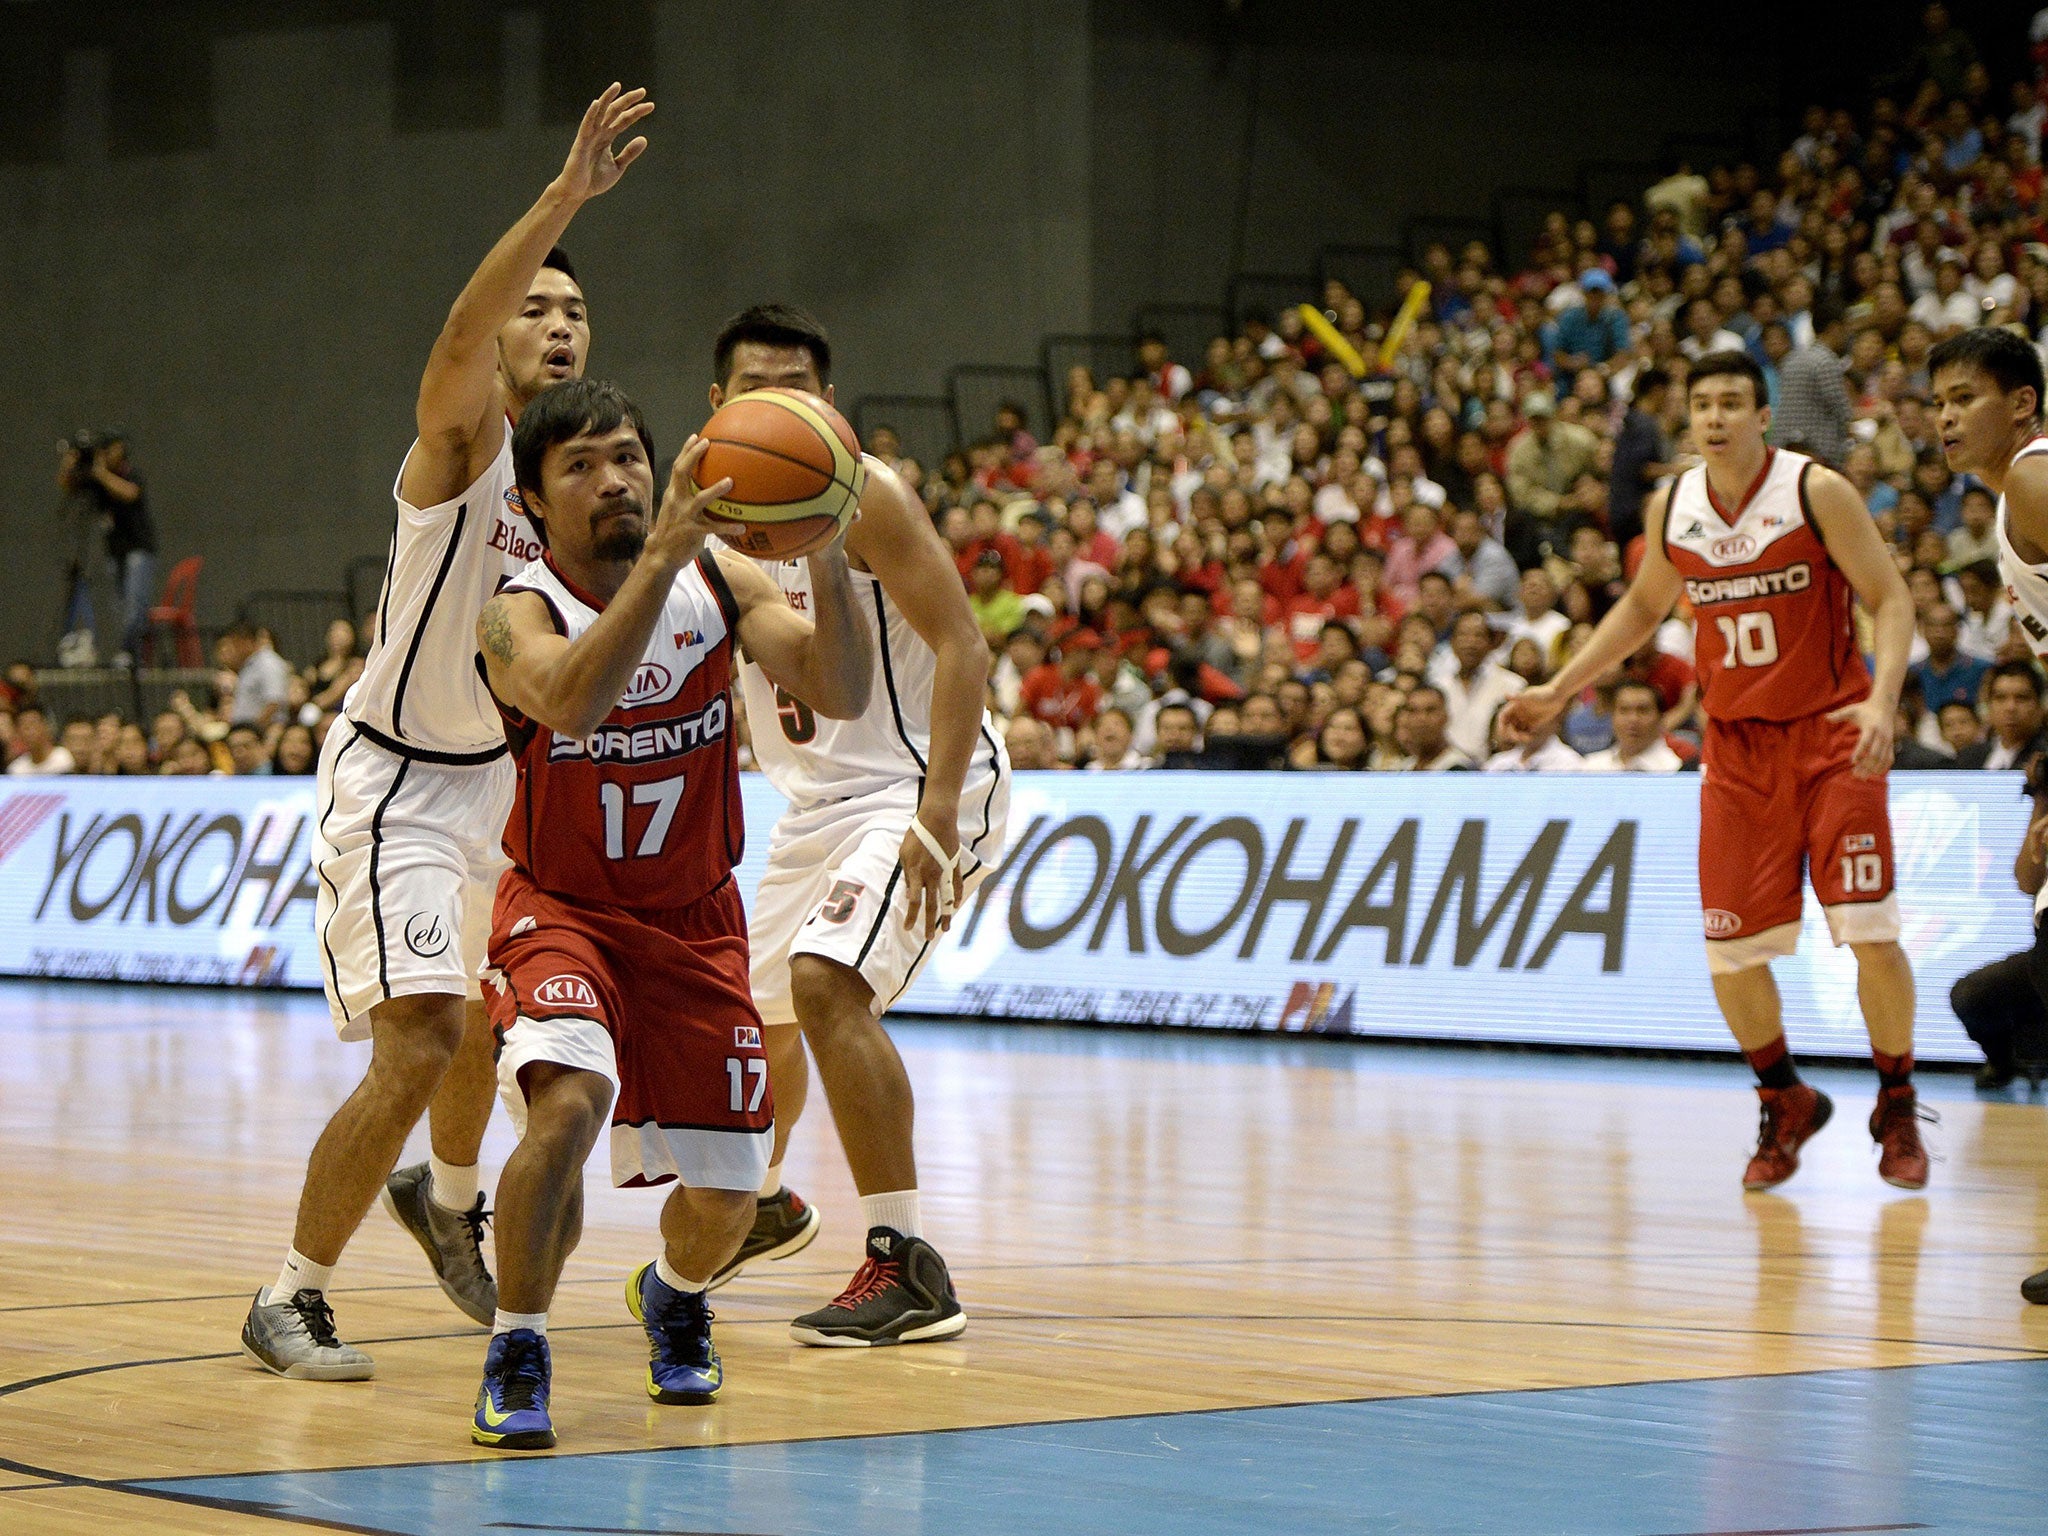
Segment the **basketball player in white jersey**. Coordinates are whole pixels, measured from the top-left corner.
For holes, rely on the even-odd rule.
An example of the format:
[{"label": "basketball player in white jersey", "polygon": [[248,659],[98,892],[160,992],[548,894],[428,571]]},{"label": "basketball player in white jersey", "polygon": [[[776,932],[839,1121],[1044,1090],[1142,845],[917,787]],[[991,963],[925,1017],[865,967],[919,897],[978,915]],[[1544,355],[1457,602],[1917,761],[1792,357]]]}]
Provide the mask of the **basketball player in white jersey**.
[{"label": "basketball player in white jersey", "polygon": [[[374,1374],[372,1358],[339,1340],[324,1292],[345,1245],[378,1195],[427,1252],[442,1290],[474,1321],[491,1324],[497,1289],[482,1257],[483,1206],[476,1163],[495,1088],[493,1045],[477,982],[514,781],[501,726],[478,665],[475,624],[485,601],[541,551],[516,496],[510,431],[524,405],[547,386],[582,374],[590,342],[585,300],[556,243],[582,204],[610,189],[647,144],[636,137],[614,152],[613,141],[654,110],[644,91],[611,86],[588,108],[561,174],[491,251],[458,298],[429,356],[416,403],[418,434],[396,480],[397,517],[371,651],[320,756],[316,808],[317,923],[326,990],[341,1038],[371,1040],[373,1057],[362,1083],[328,1123],[310,1157],[291,1246],[277,1280],[256,1294],[241,1336],[245,1354],[275,1373],[296,1379],[359,1380]],[[430,1108],[430,1163],[391,1173],[408,1135]]]},{"label": "basketball player in white jersey", "polygon": [[[751,1259],[780,1257],[809,1243],[819,1218],[780,1181],[783,1150],[806,1097],[808,1041],[861,1199],[867,1234],[865,1261],[839,1298],[793,1321],[792,1336],[813,1345],[862,1346],[951,1338],[966,1326],[945,1263],[923,1235],[912,1134],[913,1090],[881,1017],[907,990],[960,901],[1000,858],[1007,831],[1010,771],[1000,735],[983,714],[988,654],[953,561],[917,497],[889,467],[869,455],[859,517],[846,534],[846,551],[877,666],[867,712],[853,721],[826,720],[773,684],[750,660],[740,674],[757,762],[791,806],[776,826],[749,922],[754,997],[766,1027],[777,1137],[753,1232],[720,1280]],[[714,346],[713,409],[747,391],[781,385],[829,397],[830,343],[816,320],[789,306],[749,308],[725,326]],[[790,604],[807,615],[812,601],[805,562],[770,565]]]},{"label": "basketball player in white jersey", "polygon": [[[1938,433],[1951,471],[1976,475],[1998,498],[1995,523],[2000,568],[2015,620],[2039,663],[2048,660],[2048,436],[2043,436],[2044,370],[2040,354],[2024,337],[2003,328],[1980,327],[1965,331],[1936,345],[1927,360]],[[2048,1000],[2048,925],[2041,920],[2048,907],[2048,884],[2035,894],[2035,934],[2028,965],[2037,992]],[[2048,1304],[2048,1268],[2024,1280],[2021,1294],[2033,1304]],[[2048,811],[2048,797],[2036,793],[2036,820]]]}]

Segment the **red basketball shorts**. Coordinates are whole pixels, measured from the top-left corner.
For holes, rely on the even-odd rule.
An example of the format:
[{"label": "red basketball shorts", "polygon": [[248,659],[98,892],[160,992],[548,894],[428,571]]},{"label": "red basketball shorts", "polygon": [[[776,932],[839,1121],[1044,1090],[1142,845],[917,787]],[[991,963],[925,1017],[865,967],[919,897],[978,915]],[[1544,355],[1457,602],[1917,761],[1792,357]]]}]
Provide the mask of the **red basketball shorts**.
[{"label": "red basketball shorts", "polygon": [[1857,779],[1850,768],[1857,734],[1854,725],[1817,715],[1786,722],[1752,720],[1710,721],[1705,734],[1699,851],[1699,875],[1710,971],[1727,974],[1795,951],[1803,907],[1803,881],[1810,878],[1836,944],[1897,940],[1899,933],[1886,779]]},{"label": "red basketball shorts", "polygon": [[679,1179],[688,1186],[757,1190],[768,1167],[774,1114],[759,1016],[751,999],[745,913],[732,878],[688,907],[659,913],[573,903],[536,887],[523,870],[514,867],[499,881],[483,988],[499,1043],[499,1090],[523,1135],[527,1107],[520,1072],[531,1063],[547,1062],[601,1073],[615,1084],[610,1137],[613,1180],[619,1186],[651,1185]]}]

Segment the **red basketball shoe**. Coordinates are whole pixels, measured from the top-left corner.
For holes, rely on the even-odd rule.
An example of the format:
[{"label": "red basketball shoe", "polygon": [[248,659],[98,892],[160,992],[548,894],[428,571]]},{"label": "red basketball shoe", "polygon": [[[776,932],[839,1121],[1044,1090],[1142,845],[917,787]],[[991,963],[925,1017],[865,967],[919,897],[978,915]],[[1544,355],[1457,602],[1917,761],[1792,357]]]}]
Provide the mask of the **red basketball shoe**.
[{"label": "red basketball shoe", "polygon": [[1799,1148],[1826,1125],[1833,1111],[1832,1101],[1823,1093],[1803,1082],[1784,1089],[1757,1088],[1761,1103],[1758,1144],[1742,1178],[1745,1191],[1760,1191],[1779,1185],[1797,1172]]},{"label": "red basketball shoe", "polygon": [[1869,1124],[1870,1133],[1880,1148],[1878,1170],[1884,1181],[1898,1188],[1916,1190],[1926,1187],[1930,1162],[1916,1128],[1919,1118],[1933,1119],[1932,1112],[1920,1110],[1912,1085],[1881,1088]]}]

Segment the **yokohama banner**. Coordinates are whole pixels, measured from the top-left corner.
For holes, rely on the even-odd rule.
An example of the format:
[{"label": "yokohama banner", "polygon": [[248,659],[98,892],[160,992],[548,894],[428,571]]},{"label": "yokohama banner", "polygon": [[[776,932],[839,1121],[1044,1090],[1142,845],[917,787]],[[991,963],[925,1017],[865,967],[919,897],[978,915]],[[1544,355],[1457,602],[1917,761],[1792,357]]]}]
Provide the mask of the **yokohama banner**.
[{"label": "yokohama banner", "polygon": [[[1434,775],[1020,774],[1007,859],[965,905],[903,1010],[997,1018],[1656,1047],[1728,1047],[1705,971],[1695,869],[1696,777]],[[138,981],[319,987],[309,779],[58,779],[0,785],[0,973]],[[2026,945],[2032,909],[2009,875],[2027,817],[2015,774],[1949,772],[1892,776],[1899,899],[1920,992],[1920,1055],[1926,1059],[1975,1059],[1946,1004],[1947,989],[1961,973]],[[1830,947],[1824,918],[1810,897],[1800,953],[1776,967],[1794,1048],[1816,1055],[1866,1050],[1850,953]],[[743,779],[750,848],[740,879],[750,897],[780,800],[757,774]]]}]

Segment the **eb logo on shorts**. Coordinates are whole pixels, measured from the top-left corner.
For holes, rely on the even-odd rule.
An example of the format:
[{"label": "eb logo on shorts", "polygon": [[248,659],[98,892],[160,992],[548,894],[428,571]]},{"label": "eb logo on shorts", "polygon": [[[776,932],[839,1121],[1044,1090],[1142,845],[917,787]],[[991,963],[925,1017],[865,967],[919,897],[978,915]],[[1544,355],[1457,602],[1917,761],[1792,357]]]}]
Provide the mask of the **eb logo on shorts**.
[{"label": "eb logo on shorts", "polygon": [[445,951],[448,945],[448,933],[439,916],[431,913],[415,913],[407,921],[404,928],[405,943],[412,952],[423,959],[435,958]]},{"label": "eb logo on shorts", "polygon": [[760,1049],[762,1045],[761,1031],[758,1026],[735,1026],[735,1048],[745,1048]]},{"label": "eb logo on shorts", "polygon": [[594,1008],[598,1005],[593,986],[582,977],[564,974],[548,978],[537,987],[534,994],[535,1002],[555,1006]]}]

